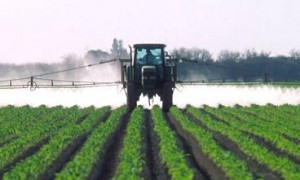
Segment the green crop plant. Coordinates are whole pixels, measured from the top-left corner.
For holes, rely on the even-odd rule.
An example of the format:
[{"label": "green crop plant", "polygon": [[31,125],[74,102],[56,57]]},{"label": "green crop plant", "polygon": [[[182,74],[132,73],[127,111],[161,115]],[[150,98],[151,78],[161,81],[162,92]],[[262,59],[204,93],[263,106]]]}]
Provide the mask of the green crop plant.
[{"label": "green crop plant", "polygon": [[63,170],[56,175],[56,179],[88,179],[93,167],[99,161],[99,157],[103,157],[103,150],[105,145],[110,137],[116,130],[120,123],[122,115],[126,112],[126,106],[123,106],[113,111],[109,118],[104,122],[99,124],[84,144],[82,148],[78,154],[74,158],[74,159],[67,163]]},{"label": "green crop plant", "polygon": [[49,143],[45,145],[36,153],[25,160],[19,163],[10,171],[4,174],[3,179],[17,179],[21,178],[30,179],[36,179],[40,177],[51,165],[60,155],[64,149],[65,149],[77,138],[90,130],[93,126],[93,122],[97,120],[99,116],[109,109],[105,106],[104,108],[97,110],[90,114],[86,120],[82,123],[78,125],[74,123],[72,123],[67,126],[63,128],[54,136],[50,139]]},{"label": "green crop plant", "polygon": [[[50,114],[47,118],[48,122],[47,121],[43,121],[43,123],[36,123],[34,127],[29,131],[25,133],[20,137],[12,141],[0,148],[0,169],[4,168],[6,165],[11,163],[16,158],[21,155],[28,149],[41,141],[46,138],[49,137],[50,133],[56,133],[58,129],[62,128],[64,126],[74,119],[73,118],[69,118],[69,116],[68,116],[64,119],[55,123],[50,123],[56,119],[51,115],[55,115],[54,114]],[[75,111],[71,111],[74,112],[72,113],[71,114],[75,113]]]},{"label": "green crop plant", "polygon": [[142,172],[145,166],[145,154],[143,150],[142,125],[144,121],[143,113],[143,109],[140,105],[139,107],[135,108],[132,113],[130,119],[130,121],[127,126],[126,133],[122,150],[121,151],[119,158],[120,161],[117,168],[116,172],[113,178],[116,179],[141,179],[142,177]]},{"label": "green crop plant", "polygon": [[[275,131],[280,131],[280,127],[268,124],[267,122],[256,122],[255,118],[248,117],[250,116],[246,114],[240,114],[234,110],[227,111],[225,112],[230,112],[233,114],[223,113],[220,109],[216,109],[207,107],[205,109],[209,112],[210,112],[216,115],[231,125],[231,126],[236,128],[245,132],[248,132],[263,138],[267,140],[273,144],[279,149],[288,153],[292,154],[297,157],[300,158],[300,145],[298,145],[290,141],[277,132]],[[235,118],[237,117],[241,119],[239,119]]]},{"label": "green crop plant", "polygon": [[163,164],[165,165],[168,170],[168,174],[170,175],[172,179],[179,179],[177,180],[186,179],[193,179],[195,175],[192,169],[187,163],[185,159],[185,155],[181,149],[180,148],[177,141],[176,140],[175,133],[171,130],[163,116],[161,109],[160,110],[158,106],[154,106],[151,112],[152,112],[152,117],[154,126],[154,130],[158,137],[159,145],[159,155]]},{"label": "green crop plant", "polygon": [[210,129],[218,132],[226,136],[238,145],[240,149],[247,155],[252,158],[256,159],[259,163],[263,164],[269,167],[271,170],[276,171],[282,174],[283,178],[290,179],[300,179],[300,168],[287,158],[283,157],[279,157],[277,156],[266,148],[263,147],[258,144],[252,139],[248,137],[234,127],[229,126],[221,122],[212,119],[210,115],[200,113],[200,111],[196,108],[189,106],[187,109],[187,111],[194,115],[197,119],[203,123]]},{"label": "green crop plant", "polygon": [[223,170],[230,179],[253,179],[253,175],[248,169],[245,162],[238,159],[235,155],[230,152],[225,150],[221,147],[218,144],[214,139],[212,134],[202,128],[198,126],[181,113],[177,107],[171,107],[171,113],[182,126],[185,131],[195,137],[198,142],[199,142],[199,146],[208,157],[219,167]]},{"label": "green crop plant", "polygon": [[[273,107],[269,108],[262,107],[258,108],[248,108],[243,111],[251,114],[255,114],[255,118],[253,115],[251,119],[256,119],[261,126],[274,126],[271,128],[278,128],[274,130],[283,133],[292,137],[299,138],[300,138],[300,130],[299,121],[300,117],[297,115],[292,115],[291,117],[290,113],[280,111],[280,108]],[[232,111],[236,113],[235,109],[232,108],[227,110]],[[257,120],[258,118],[263,119],[263,125],[261,122],[262,120]],[[241,113],[240,110],[239,113]]]}]

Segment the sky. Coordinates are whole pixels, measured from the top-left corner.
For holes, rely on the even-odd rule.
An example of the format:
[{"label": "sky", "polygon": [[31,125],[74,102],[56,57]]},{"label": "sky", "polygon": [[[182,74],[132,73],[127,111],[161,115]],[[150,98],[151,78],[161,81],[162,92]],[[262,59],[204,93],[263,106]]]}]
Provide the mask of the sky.
[{"label": "sky", "polygon": [[169,50],[182,47],[191,48],[195,47],[208,49],[215,57],[223,49],[242,52],[247,49],[254,49],[258,51],[272,52],[272,55],[287,55],[293,49],[300,49],[300,0],[294,0],[163,0],[109,0],[105,1],[100,0],[0,0],[0,63],[54,62],[62,61],[63,56],[74,53],[82,57],[88,50],[95,49],[110,50],[113,38],[123,39],[125,45],[137,43],[166,43]]}]

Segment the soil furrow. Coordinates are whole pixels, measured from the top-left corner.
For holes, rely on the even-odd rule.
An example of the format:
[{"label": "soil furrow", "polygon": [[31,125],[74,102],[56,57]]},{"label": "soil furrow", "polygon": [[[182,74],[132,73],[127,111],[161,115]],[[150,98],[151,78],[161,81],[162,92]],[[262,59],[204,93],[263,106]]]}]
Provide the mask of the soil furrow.
[{"label": "soil furrow", "polygon": [[[88,137],[92,132],[99,124],[101,122],[106,120],[110,113],[110,111],[109,111],[100,116],[99,119],[98,119],[94,122],[93,129],[88,132],[85,134],[80,136],[70,145],[62,152],[58,159],[56,159],[43,175],[41,175],[40,179],[54,179],[55,175],[55,173],[59,172],[63,169],[64,165],[72,159],[73,159],[76,154],[80,151],[86,141]],[[81,118],[80,123],[89,116],[88,115],[87,113],[79,118],[80,120]]]},{"label": "soil furrow", "polygon": [[[224,135],[216,131],[210,129],[204,124],[193,116],[192,114],[188,113],[185,114],[194,122],[201,127],[210,132],[213,134],[214,138],[224,150],[230,151],[230,152],[235,154],[237,158],[238,158],[246,162],[249,169],[253,172],[257,179],[258,178],[262,177],[264,179],[280,179],[280,174],[277,173],[272,171],[265,165],[259,163],[255,160],[246,155],[239,147],[237,144],[230,139]],[[213,119],[217,118],[216,120],[218,120],[217,116],[211,116]]]},{"label": "soil furrow", "polygon": [[[296,144],[300,144],[300,140],[296,138],[292,137],[291,137],[283,132],[277,132],[279,133],[287,139],[295,143]],[[243,113],[246,113],[252,115],[254,117],[264,121],[272,123],[272,121],[267,119],[265,119],[261,117],[257,114],[252,113],[248,112],[244,112],[243,110]],[[238,118],[237,116],[236,118]]]},{"label": "soil furrow", "polygon": [[145,174],[146,179],[170,179],[165,169],[160,160],[159,153],[159,147],[158,140],[153,128],[154,128],[153,123],[151,116],[151,114],[149,110],[145,110],[144,113],[145,121],[144,132],[146,132],[145,137],[145,143],[146,147],[145,151],[146,157],[146,171],[149,171]]},{"label": "soil furrow", "polygon": [[80,150],[87,139],[87,138],[90,133],[88,133],[79,137],[61,153],[58,157],[47,170],[39,179],[47,180],[52,179],[54,179],[55,175],[55,173],[61,171],[64,165],[74,157]]},{"label": "soil furrow", "polygon": [[251,116],[262,121],[272,123],[272,121],[264,118],[258,115],[259,114],[254,114],[254,113],[243,110],[242,112],[241,110],[241,112]]},{"label": "soil furrow", "polygon": [[75,122],[77,124],[79,124],[85,120],[89,115],[87,112],[86,114],[85,114],[78,118]]},{"label": "soil furrow", "polygon": [[186,156],[185,157],[186,161],[190,164],[193,169],[195,173],[195,179],[209,179],[209,177],[207,173],[201,169],[199,165],[198,166],[197,161],[193,155],[191,144],[190,146],[187,142],[187,141],[184,140],[184,137],[183,137],[177,132],[175,127],[174,126],[171,122],[169,115],[166,113],[164,113],[164,117],[167,123],[172,130],[173,131],[176,133],[176,137],[177,141],[179,144],[183,152]]},{"label": "soil furrow", "polygon": [[283,134],[281,135],[290,141],[296,144],[300,145],[300,139],[299,139],[292,137],[289,136],[285,134]]},{"label": "soil furrow", "polygon": [[204,177],[208,177],[208,179],[226,179],[226,175],[220,168],[216,166],[213,162],[202,150],[201,146],[193,136],[185,131],[183,129],[181,125],[176,119],[176,118],[169,114],[168,113],[169,120],[178,134],[183,138],[186,143],[187,143],[190,150],[189,150],[195,159],[196,162],[200,169]]},{"label": "soil furrow", "polygon": [[31,147],[26,150],[19,156],[14,159],[11,163],[7,164],[4,168],[0,170],[0,179],[1,179],[4,173],[9,171],[19,162],[31,156],[37,152],[41,147],[49,142],[50,138],[48,137],[46,138],[45,138]]},{"label": "soil furrow", "polygon": [[285,157],[289,159],[299,165],[300,165],[300,159],[294,156],[294,155],[279,149],[273,144],[267,140],[263,138],[248,132],[242,131],[245,134],[249,137],[256,141],[259,145],[264,147],[268,149],[269,151],[274,153],[278,156]]},{"label": "soil furrow", "polygon": [[[241,133],[242,132],[249,137],[250,137],[255,140],[258,144],[266,148],[271,152],[274,152],[276,155],[289,158],[290,159],[297,164],[300,164],[300,159],[289,153],[279,149],[273,144],[269,141],[265,139],[264,138],[249,132],[243,131],[241,129]],[[242,121],[245,121],[239,117],[236,116],[227,112],[223,112],[225,113],[233,116],[242,122]],[[295,138],[292,138],[284,134],[280,133],[282,136],[287,137],[288,140],[292,139],[292,142],[296,141],[295,140]],[[219,119],[219,118],[208,112],[205,113],[211,114],[210,115],[211,117]],[[265,119],[258,117],[260,116],[255,115],[263,121],[270,121]]]},{"label": "soil furrow", "polygon": [[93,127],[97,127],[101,122],[105,122],[111,114],[112,112],[113,111],[109,111],[107,112],[106,112],[102,115],[93,123]]},{"label": "soil furrow", "polygon": [[[63,169],[64,165],[72,159],[73,159],[76,154],[80,151],[86,141],[88,137],[97,126],[102,122],[106,120],[111,112],[112,111],[109,111],[100,116],[99,119],[96,120],[93,125],[93,129],[87,133],[79,137],[69,146],[64,150],[56,161],[52,163],[52,164],[47,170],[40,178],[40,179],[44,179],[46,180],[50,179],[54,179],[55,175],[55,173],[59,172]],[[88,114],[86,114],[77,119],[77,122],[78,124],[88,117]],[[78,121],[80,118],[80,122],[78,122]]]},{"label": "soil furrow", "polygon": [[[229,123],[224,120],[221,119],[216,116],[216,115],[209,112],[203,109],[199,109],[200,112],[204,114],[209,114],[213,119],[214,120],[219,121],[217,122],[221,122],[229,126],[231,126]],[[186,110],[184,110],[183,113],[187,114]]]},{"label": "soil furrow", "polygon": [[111,179],[115,172],[118,164],[119,158],[119,154],[123,146],[123,143],[127,125],[129,121],[130,115],[131,114],[127,113],[126,114],[122,116],[120,124],[116,131],[108,140],[103,149],[103,153],[99,155],[99,159],[97,164],[94,166],[89,178],[90,179]]},{"label": "soil furrow", "polygon": [[1,143],[0,144],[0,148],[4,146],[9,143],[18,138],[18,136],[13,136],[9,138]]}]

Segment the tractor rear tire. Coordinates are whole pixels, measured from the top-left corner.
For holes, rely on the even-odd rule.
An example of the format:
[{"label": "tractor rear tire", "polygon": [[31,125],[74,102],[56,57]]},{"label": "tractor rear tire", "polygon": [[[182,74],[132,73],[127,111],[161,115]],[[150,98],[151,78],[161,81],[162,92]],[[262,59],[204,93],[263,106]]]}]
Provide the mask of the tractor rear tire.
[{"label": "tractor rear tire", "polygon": [[173,104],[173,91],[171,83],[165,83],[163,87],[163,102],[162,107],[163,111],[168,112],[169,112],[170,109]]},{"label": "tractor rear tire", "polygon": [[128,83],[127,86],[127,103],[128,111],[131,112],[136,108],[137,104],[136,95],[136,91],[135,87],[133,83]]}]

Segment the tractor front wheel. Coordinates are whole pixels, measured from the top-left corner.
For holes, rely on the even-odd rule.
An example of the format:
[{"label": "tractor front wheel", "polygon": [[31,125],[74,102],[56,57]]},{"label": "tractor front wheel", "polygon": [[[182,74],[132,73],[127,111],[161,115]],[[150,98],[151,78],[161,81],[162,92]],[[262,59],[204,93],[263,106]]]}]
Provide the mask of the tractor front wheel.
[{"label": "tractor front wheel", "polygon": [[136,90],[134,84],[130,83],[128,83],[127,86],[127,103],[128,111],[130,112],[134,111],[132,110],[135,109],[137,105],[136,94]]},{"label": "tractor front wheel", "polygon": [[163,102],[162,107],[163,111],[168,112],[169,112],[170,109],[173,104],[173,91],[171,83],[165,83],[163,89]]}]

